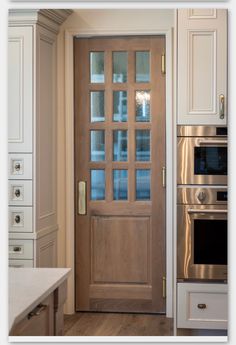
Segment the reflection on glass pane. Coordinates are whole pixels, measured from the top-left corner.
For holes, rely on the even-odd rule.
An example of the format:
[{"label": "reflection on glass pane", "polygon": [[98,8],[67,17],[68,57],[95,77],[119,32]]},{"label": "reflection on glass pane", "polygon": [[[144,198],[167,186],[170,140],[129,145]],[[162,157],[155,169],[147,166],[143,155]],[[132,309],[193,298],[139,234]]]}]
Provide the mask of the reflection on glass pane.
[{"label": "reflection on glass pane", "polygon": [[113,121],[118,122],[126,122],[127,120],[127,92],[125,91],[114,91],[113,94]]},{"label": "reflection on glass pane", "polygon": [[127,161],[127,130],[117,130],[113,131],[113,160],[116,161]]},{"label": "reflection on glass pane", "polygon": [[92,130],[91,133],[91,139],[90,143],[91,153],[91,161],[104,161],[105,159],[105,135],[104,130]]},{"label": "reflection on glass pane", "polygon": [[150,120],[150,91],[136,91],[136,121],[139,122],[149,122]]},{"label": "reflection on glass pane", "polygon": [[147,52],[136,52],[136,82],[148,82],[150,81],[150,77],[149,52],[145,51]]},{"label": "reflection on glass pane", "polygon": [[104,111],[104,91],[93,91],[91,92],[90,93],[90,106],[91,118],[91,122],[101,122],[105,120]]},{"label": "reflection on glass pane", "polygon": [[104,83],[104,52],[91,52],[90,55],[90,79],[91,83]]},{"label": "reflection on glass pane", "polygon": [[104,200],[105,198],[105,171],[103,170],[91,170],[91,200]]},{"label": "reflection on glass pane", "polygon": [[136,161],[149,161],[150,159],[150,130],[136,130]]},{"label": "reflection on glass pane", "polygon": [[113,52],[113,82],[116,83],[123,83],[127,82],[127,56],[128,56],[127,52]]},{"label": "reflection on glass pane", "polygon": [[128,192],[128,171],[126,170],[113,170],[113,199],[116,200],[127,200]]},{"label": "reflection on glass pane", "polygon": [[150,170],[148,169],[138,169],[140,170],[136,170],[136,200],[150,200]]}]

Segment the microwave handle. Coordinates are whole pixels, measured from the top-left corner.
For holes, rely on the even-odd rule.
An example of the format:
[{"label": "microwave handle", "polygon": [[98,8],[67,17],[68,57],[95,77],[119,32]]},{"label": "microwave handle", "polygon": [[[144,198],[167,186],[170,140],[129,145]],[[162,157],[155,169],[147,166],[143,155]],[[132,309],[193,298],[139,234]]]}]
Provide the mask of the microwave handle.
[{"label": "microwave handle", "polygon": [[227,214],[228,212],[228,210],[226,209],[210,209],[212,210],[208,209],[203,210],[201,209],[188,209],[188,213],[190,214],[193,213],[197,213],[212,214]]},{"label": "microwave handle", "polygon": [[214,145],[212,144],[219,145],[227,145],[228,143],[228,141],[226,140],[206,140],[202,139],[198,141],[199,145]]}]

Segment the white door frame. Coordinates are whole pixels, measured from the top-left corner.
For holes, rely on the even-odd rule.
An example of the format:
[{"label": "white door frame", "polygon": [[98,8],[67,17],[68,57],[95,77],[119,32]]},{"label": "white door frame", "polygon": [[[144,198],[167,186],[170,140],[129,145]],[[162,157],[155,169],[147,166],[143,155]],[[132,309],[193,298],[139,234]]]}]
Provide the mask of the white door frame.
[{"label": "white door frame", "polygon": [[175,251],[174,240],[176,193],[175,173],[176,169],[176,157],[175,152],[176,148],[175,137],[176,117],[174,104],[175,90],[174,84],[175,80],[174,74],[175,60],[173,45],[174,45],[174,33],[172,29],[160,30],[102,30],[71,30],[69,29],[65,31],[65,105],[66,157],[66,266],[73,268],[68,283],[68,297],[66,307],[66,313],[70,314],[75,312],[75,266],[74,262],[75,255],[74,250],[75,230],[74,181],[74,87],[73,83],[74,75],[74,70],[73,61],[74,57],[73,44],[73,40],[74,36],[79,37],[103,36],[154,35],[164,35],[166,39],[166,168],[166,232],[166,313],[167,317],[174,317],[174,277],[175,275],[174,262]]}]

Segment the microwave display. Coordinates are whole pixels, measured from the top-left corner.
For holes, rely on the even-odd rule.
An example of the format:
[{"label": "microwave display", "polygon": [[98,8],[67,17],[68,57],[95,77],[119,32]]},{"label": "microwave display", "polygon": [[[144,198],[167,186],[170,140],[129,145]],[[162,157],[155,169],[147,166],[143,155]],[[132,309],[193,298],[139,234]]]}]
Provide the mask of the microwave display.
[{"label": "microwave display", "polygon": [[194,248],[194,264],[217,265],[227,265],[227,220],[219,219],[194,219],[194,239],[193,244]]},{"label": "microwave display", "polygon": [[203,147],[194,147],[194,174],[197,175],[227,175],[227,148],[225,147],[207,147],[201,146]]}]

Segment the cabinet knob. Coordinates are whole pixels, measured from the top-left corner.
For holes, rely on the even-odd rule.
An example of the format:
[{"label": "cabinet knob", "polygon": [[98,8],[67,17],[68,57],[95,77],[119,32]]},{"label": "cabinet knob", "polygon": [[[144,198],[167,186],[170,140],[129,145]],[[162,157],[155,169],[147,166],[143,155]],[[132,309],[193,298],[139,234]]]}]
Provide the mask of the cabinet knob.
[{"label": "cabinet knob", "polygon": [[15,191],[15,195],[16,197],[20,197],[21,194],[20,189],[16,189]]},{"label": "cabinet knob", "polygon": [[21,164],[20,163],[16,163],[14,167],[16,171],[20,171],[21,167]]},{"label": "cabinet knob", "polygon": [[206,309],[207,305],[206,307],[206,304],[202,303],[203,304],[199,304],[196,306],[200,309]]},{"label": "cabinet knob", "polygon": [[21,219],[22,218],[18,215],[15,216],[15,221],[17,224],[20,223]]}]

